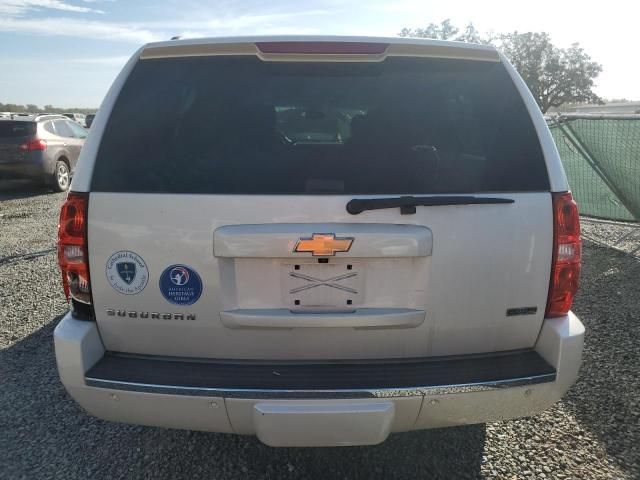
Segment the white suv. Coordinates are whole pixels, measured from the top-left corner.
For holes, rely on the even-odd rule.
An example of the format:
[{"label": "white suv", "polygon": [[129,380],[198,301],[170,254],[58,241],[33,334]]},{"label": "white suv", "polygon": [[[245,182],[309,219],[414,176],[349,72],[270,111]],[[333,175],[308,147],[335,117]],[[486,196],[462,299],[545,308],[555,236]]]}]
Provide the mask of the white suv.
[{"label": "white suv", "polygon": [[467,424],[531,415],[554,404],[576,380],[581,359],[584,327],[569,310],[577,288],[581,246],[579,220],[555,146],[537,105],[513,68],[493,47],[431,40],[327,37],[282,37],[190,40],[155,43],[140,48],[118,77],[95,118],[59,222],[59,260],[71,309],[55,330],[55,351],[61,379],[71,396],[90,413],[104,419],[156,426],[254,435],[272,447],[379,444],[392,432]]}]

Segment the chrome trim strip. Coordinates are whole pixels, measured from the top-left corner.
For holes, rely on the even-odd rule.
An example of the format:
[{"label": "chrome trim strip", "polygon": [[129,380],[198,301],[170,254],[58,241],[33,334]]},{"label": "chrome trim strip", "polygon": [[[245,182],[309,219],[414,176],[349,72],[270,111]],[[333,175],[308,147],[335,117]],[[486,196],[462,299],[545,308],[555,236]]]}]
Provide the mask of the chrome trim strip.
[{"label": "chrome trim strip", "polygon": [[327,328],[382,329],[403,328],[416,328],[425,321],[426,311],[403,308],[356,308],[351,312],[347,311],[331,310],[324,312],[306,312],[302,310],[293,310],[285,308],[278,309],[241,309],[221,311],[220,316],[221,323],[226,327],[232,329],[262,329]]},{"label": "chrome trim strip", "polygon": [[546,374],[519,378],[469,384],[378,389],[313,390],[251,389],[218,388],[146,384],[85,377],[85,385],[91,387],[145,393],[197,396],[209,396],[233,398],[268,399],[295,399],[306,398],[310,399],[329,398],[380,398],[422,396],[466,393],[470,393],[525,386],[552,382],[556,380],[556,373]]}]

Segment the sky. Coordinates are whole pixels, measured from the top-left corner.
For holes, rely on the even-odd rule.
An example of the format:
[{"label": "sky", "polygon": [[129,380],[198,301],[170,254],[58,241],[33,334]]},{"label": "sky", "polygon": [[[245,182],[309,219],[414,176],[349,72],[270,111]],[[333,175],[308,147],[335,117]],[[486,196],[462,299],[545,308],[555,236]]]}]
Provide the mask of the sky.
[{"label": "sky", "polygon": [[112,82],[129,57],[144,43],[169,39],[176,34],[186,38],[236,35],[311,34],[394,36],[404,27],[417,28],[449,18],[459,28],[471,22],[482,32],[547,31],[557,46],[566,47],[578,41],[594,59],[603,65],[603,72],[597,80],[596,93],[603,97],[640,100],[640,65],[638,61],[640,1],[608,0],[594,8],[582,0],[539,0],[535,3],[495,0],[451,0],[447,1],[419,0],[327,0],[314,2],[289,0],[207,0],[0,0],[0,102],[68,107],[98,107]]}]

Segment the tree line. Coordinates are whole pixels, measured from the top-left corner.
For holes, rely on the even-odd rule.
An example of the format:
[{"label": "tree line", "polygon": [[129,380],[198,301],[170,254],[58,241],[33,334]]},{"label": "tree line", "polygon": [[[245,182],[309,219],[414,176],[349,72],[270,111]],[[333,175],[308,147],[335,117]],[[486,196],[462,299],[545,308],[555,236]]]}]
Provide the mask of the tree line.
[{"label": "tree line", "polygon": [[427,27],[413,29],[403,28],[399,34],[403,37],[415,37],[458,41],[493,45],[508,58],[528,86],[544,114],[552,107],[556,108],[569,103],[603,103],[603,101],[593,90],[597,76],[602,72],[602,66],[591,58],[578,43],[574,43],[568,48],[559,48],[552,43],[550,35],[545,32],[531,32],[521,33],[516,31],[504,34],[481,34],[471,22],[461,30],[446,19],[438,24],[430,23]]},{"label": "tree line", "polygon": [[72,108],[65,108],[55,107],[51,105],[46,105],[42,108],[40,108],[34,104],[28,104],[24,105],[7,103],[9,104],[0,103],[0,112],[25,113],[81,113],[85,114],[94,113],[98,110],[94,108],[80,108],[76,107]]}]

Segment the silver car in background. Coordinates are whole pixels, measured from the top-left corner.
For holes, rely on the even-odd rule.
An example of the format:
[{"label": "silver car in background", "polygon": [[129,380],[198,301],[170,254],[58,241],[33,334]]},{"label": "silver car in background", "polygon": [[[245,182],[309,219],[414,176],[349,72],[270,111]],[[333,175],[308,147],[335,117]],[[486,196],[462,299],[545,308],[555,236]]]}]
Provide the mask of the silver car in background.
[{"label": "silver car in background", "polygon": [[17,117],[10,119],[0,119],[0,178],[21,179],[29,179],[50,186],[56,191],[66,191],[69,186],[80,152],[88,133],[83,127],[61,115],[33,115]]}]

